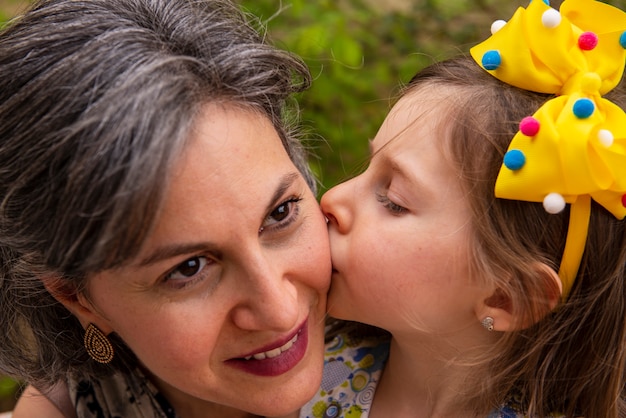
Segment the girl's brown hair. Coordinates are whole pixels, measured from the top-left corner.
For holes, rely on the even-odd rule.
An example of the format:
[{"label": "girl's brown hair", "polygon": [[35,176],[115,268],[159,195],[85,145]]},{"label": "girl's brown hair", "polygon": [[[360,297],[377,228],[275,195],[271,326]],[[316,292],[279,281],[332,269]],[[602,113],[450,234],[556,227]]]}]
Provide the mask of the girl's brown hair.
[{"label": "girl's brown hair", "polygon": [[[445,122],[450,145],[449,150],[465,188],[471,210],[474,242],[470,243],[473,275],[478,280],[492,280],[509,304],[513,316],[535,325],[504,335],[485,355],[484,367],[477,368],[475,391],[469,397],[467,404],[478,413],[496,407],[507,399],[516,398],[530,416],[544,416],[556,410],[570,417],[613,418],[626,416],[624,401],[624,369],[626,321],[625,288],[624,284],[626,259],[625,222],[618,220],[602,207],[593,202],[586,247],[574,286],[567,300],[547,315],[546,280],[533,266],[540,262],[558,270],[567,235],[569,214],[568,209],[557,215],[548,214],[540,203],[499,199],[494,197],[494,187],[504,154],[523,117],[531,115],[551,96],[525,91],[500,82],[482,69],[470,58],[462,57],[434,64],[419,72],[406,87],[405,95],[424,88],[431,92],[446,89],[455,93],[449,95],[449,119]],[[626,109],[626,99],[622,84],[606,97]]]}]

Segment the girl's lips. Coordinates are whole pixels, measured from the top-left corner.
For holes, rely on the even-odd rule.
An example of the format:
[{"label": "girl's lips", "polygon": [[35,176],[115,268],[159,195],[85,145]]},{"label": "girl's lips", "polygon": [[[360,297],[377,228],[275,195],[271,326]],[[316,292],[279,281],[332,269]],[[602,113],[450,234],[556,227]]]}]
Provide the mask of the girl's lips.
[{"label": "girl's lips", "polygon": [[302,359],[307,351],[308,343],[308,320],[305,320],[303,324],[292,334],[286,338],[257,350],[242,357],[229,359],[225,363],[251,374],[262,376],[277,376],[287,372],[296,366]]}]

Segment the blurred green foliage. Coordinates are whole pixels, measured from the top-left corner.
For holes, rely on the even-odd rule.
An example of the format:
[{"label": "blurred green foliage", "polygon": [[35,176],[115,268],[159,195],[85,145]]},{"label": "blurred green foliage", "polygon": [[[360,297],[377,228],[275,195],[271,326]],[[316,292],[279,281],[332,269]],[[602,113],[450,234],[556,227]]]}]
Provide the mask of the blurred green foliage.
[{"label": "blurred green foliage", "polygon": [[13,380],[7,377],[0,376],[0,412],[11,410],[13,407],[15,402],[16,396],[20,388],[19,384]]},{"label": "blurred green foliage", "polygon": [[[322,191],[356,173],[367,160],[367,141],[373,137],[393,102],[399,86],[408,81],[416,71],[433,61],[468,51],[469,47],[488,36],[491,23],[497,19],[508,19],[517,7],[526,5],[529,0],[389,0],[382,2],[374,0],[235,0],[266,24],[268,36],[274,43],[303,57],[309,66],[314,77],[313,87],[298,97],[303,120],[313,138],[308,143],[317,157],[310,162],[322,182]],[[4,19],[27,4],[29,0],[0,0],[0,19]],[[626,9],[626,0],[608,0],[614,4]],[[552,0],[553,7],[558,7],[562,0]]]},{"label": "blurred green foliage", "polygon": [[17,13],[25,8],[30,2],[26,0],[0,0],[0,27]]},{"label": "blurred green foliage", "polygon": [[[303,120],[322,141],[314,140],[310,143],[318,157],[311,163],[323,184],[321,191],[357,173],[367,161],[368,147],[366,142],[373,137],[393,102],[400,85],[409,81],[416,71],[434,61],[467,52],[470,47],[489,36],[491,23],[498,18],[508,20],[518,6],[527,6],[529,0],[389,0],[383,3],[372,0],[239,0],[242,5],[267,23],[269,37],[278,45],[303,57],[309,66],[314,77],[313,87],[299,98]],[[614,0],[608,2],[625,9],[626,0]],[[551,6],[559,8],[561,1],[553,0]]]},{"label": "blurred green foliage", "polygon": [[355,174],[367,160],[368,140],[374,137],[379,126],[392,104],[401,84],[407,82],[416,71],[434,61],[467,51],[471,45],[488,36],[491,23],[500,18],[507,19],[519,5],[525,5],[527,1],[475,0],[416,0],[396,1],[400,7],[393,7],[366,0],[291,0],[281,3],[276,0],[239,0],[243,6],[266,22],[269,36],[274,43],[303,57],[309,66],[314,77],[313,87],[299,98],[302,117],[317,137],[310,144],[318,158],[312,161],[312,165],[322,182],[324,189]]}]

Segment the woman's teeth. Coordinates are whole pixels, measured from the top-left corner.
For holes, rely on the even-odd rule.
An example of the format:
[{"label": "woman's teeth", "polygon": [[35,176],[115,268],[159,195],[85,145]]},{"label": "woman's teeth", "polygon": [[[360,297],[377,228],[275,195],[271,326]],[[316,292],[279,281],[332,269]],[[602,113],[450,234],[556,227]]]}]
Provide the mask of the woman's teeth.
[{"label": "woman's teeth", "polygon": [[269,358],[273,358],[279,356],[283,352],[291,348],[298,338],[298,332],[294,337],[282,346],[265,352],[257,353],[251,356],[246,356],[244,359],[249,360],[253,358],[256,360],[263,360]]}]

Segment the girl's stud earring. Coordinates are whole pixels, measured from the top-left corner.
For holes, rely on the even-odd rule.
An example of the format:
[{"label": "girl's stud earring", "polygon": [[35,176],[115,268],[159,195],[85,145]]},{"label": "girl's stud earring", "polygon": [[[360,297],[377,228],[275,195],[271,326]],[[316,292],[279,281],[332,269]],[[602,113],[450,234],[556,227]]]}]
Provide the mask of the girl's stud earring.
[{"label": "girl's stud earring", "polygon": [[486,316],[481,322],[482,326],[487,330],[489,331],[493,331],[494,327],[494,320],[492,317]]}]

